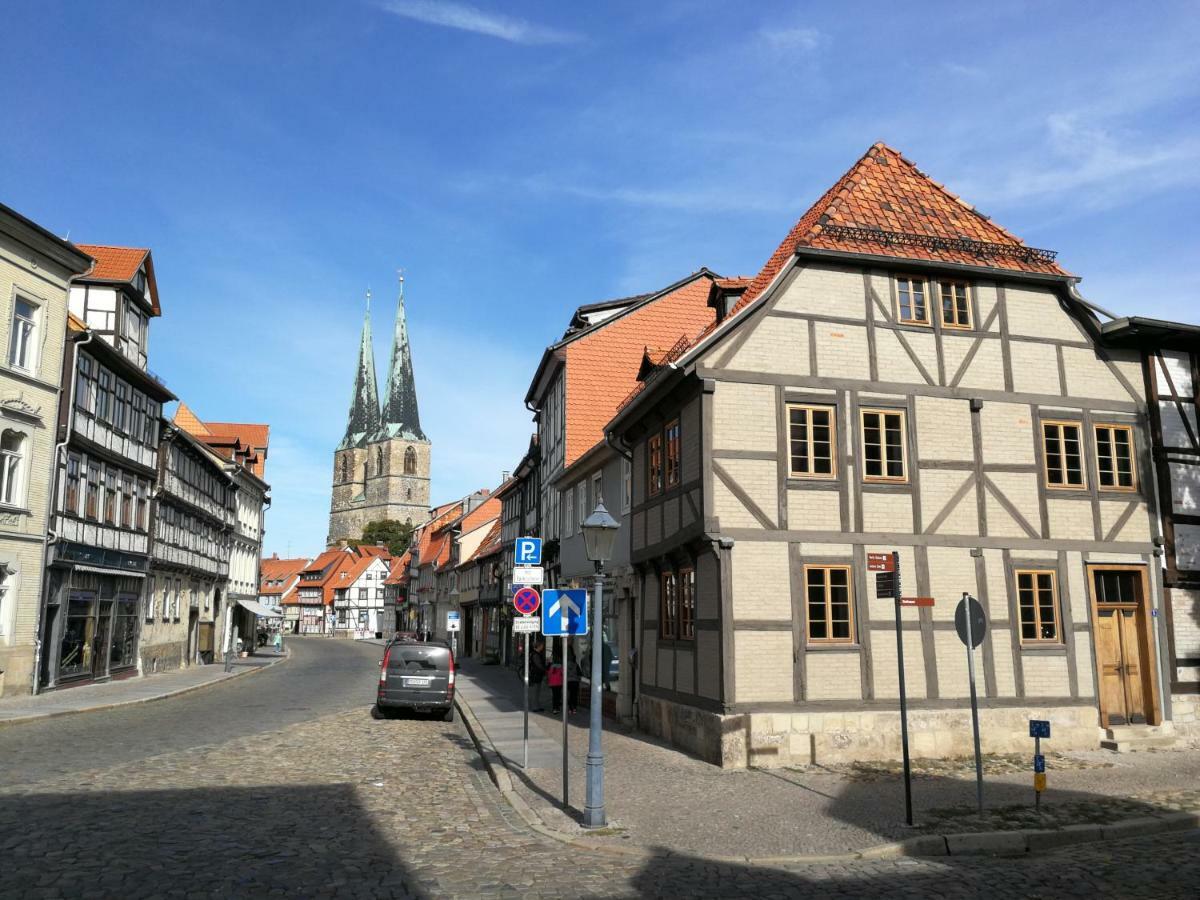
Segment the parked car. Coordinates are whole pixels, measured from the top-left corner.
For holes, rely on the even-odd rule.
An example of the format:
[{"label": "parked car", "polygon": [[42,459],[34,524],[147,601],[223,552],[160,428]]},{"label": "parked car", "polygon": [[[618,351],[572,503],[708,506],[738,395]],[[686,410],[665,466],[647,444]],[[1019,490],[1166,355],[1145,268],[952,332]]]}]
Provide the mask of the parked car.
[{"label": "parked car", "polygon": [[444,721],[453,721],[455,673],[454,659],[449,647],[437,642],[422,642],[404,638],[388,642],[381,661],[376,703],[371,713],[377,718],[389,718],[403,711],[438,712]]}]

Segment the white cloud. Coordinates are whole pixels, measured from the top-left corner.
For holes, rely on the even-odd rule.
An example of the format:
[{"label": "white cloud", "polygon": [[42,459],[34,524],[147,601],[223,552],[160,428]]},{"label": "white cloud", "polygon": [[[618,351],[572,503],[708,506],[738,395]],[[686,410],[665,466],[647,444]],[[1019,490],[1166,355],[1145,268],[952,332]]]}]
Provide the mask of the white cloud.
[{"label": "white cloud", "polygon": [[827,36],[815,28],[799,27],[779,29],[763,29],[760,34],[768,45],[779,50],[807,52],[812,52],[818,49],[827,41]]},{"label": "white cloud", "polygon": [[513,43],[530,45],[571,43],[581,39],[577,34],[532,23],[500,14],[490,12],[462,3],[433,0],[386,0],[380,5],[384,10],[400,17],[496,38]]}]

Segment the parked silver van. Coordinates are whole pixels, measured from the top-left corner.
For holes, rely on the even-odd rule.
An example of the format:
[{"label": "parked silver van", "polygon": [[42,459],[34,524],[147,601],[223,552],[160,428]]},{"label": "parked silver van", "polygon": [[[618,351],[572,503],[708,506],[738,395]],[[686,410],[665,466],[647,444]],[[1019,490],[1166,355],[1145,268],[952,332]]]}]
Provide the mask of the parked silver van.
[{"label": "parked silver van", "polygon": [[386,647],[381,663],[376,703],[373,713],[379,718],[389,718],[402,711],[439,712],[444,721],[453,721],[455,670],[453,657],[449,648],[441,643],[421,642],[407,638],[392,640]]}]

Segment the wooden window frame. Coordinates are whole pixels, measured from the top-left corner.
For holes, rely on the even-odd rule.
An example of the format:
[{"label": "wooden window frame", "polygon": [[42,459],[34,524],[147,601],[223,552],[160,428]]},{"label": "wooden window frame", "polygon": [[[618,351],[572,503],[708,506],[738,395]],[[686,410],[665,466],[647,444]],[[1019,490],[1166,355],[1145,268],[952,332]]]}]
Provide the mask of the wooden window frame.
[{"label": "wooden window frame", "polygon": [[647,439],[647,495],[653,497],[662,493],[664,489],[665,464],[663,441],[663,433],[657,432]]},{"label": "wooden window frame", "polygon": [[[798,403],[786,403],[787,423],[788,474],[790,478],[825,480],[836,480],[838,476],[837,456],[838,452],[837,408],[833,405]],[[812,412],[823,412],[829,414],[830,444],[830,473],[819,473],[813,471],[814,455],[813,448],[814,444],[812,418]],[[795,455],[794,440],[791,434],[792,422],[791,418],[793,410],[806,412],[806,433],[805,450],[810,470],[806,472],[794,470],[792,462]]]},{"label": "wooden window frame", "polygon": [[[1136,446],[1132,425],[1110,422],[1093,423],[1093,428],[1096,451],[1095,470],[1097,490],[1125,493],[1136,493],[1139,489]],[[1114,479],[1119,479],[1119,472],[1116,468],[1115,441],[1115,432],[1122,431],[1126,433],[1128,441],[1130,470],[1129,474],[1131,481],[1129,485],[1114,484],[1110,486],[1103,483],[1103,472],[1101,468],[1101,431],[1109,431],[1113,436],[1109,438],[1115,451],[1112,457],[1114,467],[1112,472]]]},{"label": "wooden window frame", "polygon": [[[1042,419],[1038,423],[1041,431],[1043,465],[1043,485],[1048,490],[1086,491],[1088,487],[1085,454],[1083,422],[1078,420]],[[1065,483],[1059,484],[1052,483],[1050,479],[1050,455],[1047,448],[1048,436],[1046,430],[1047,425],[1059,427],[1057,443],[1064,478],[1070,477],[1066,462],[1065,439],[1063,429],[1068,427],[1077,429],[1079,450],[1079,470],[1080,484]]]},{"label": "wooden window frame", "polygon": [[[1062,611],[1057,570],[1044,568],[1021,568],[1014,570],[1014,584],[1016,592],[1017,624],[1018,638],[1022,646],[1060,646],[1064,643],[1062,629]],[[1025,622],[1021,599],[1022,591],[1021,580],[1023,576],[1029,576],[1035,579],[1032,589],[1035,593],[1033,605],[1034,624],[1035,634],[1040,635],[1042,631],[1041,605],[1037,593],[1041,590],[1036,580],[1040,576],[1049,576],[1054,614],[1054,636],[1049,638],[1044,637],[1026,638],[1023,633]]]},{"label": "wooden window frame", "polygon": [[[943,328],[959,331],[973,330],[974,325],[973,320],[971,283],[965,281],[955,280],[938,280],[937,285],[937,296],[940,321]],[[963,300],[965,304],[965,323],[957,321],[958,298],[953,291],[959,287],[963,288]],[[953,320],[948,321],[945,312],[945,304],[946,298],[943,292],[949,289],[951,293],[950,298],[955,307],[955,315]]]},{"label": "wooden window frame", "polygon": [[[874,407],[862,407],[859,411],[860,434],[862,442],[862,480],[867,483],[896,484],[907,484],[910,479],[908,460],[909,456],[908,445],[907,410],[902,408]],[[881,416],[896,415],[900,418],[900,448],[902,473],[899,477],[885,474],[871,475],[867,472],[866,416],[876,414]],[[886,473],[887,466],[886,421],[881,421],[881,464]]]},{"label": "wooden window frame", "polygon": [[669,640],[678,639],[679,613],[678,580],[676,573],[672,571],[666,571],[661,573],[659,581],[659,624],[658,635],[660,639]]},{"label": "wooden window frame", "polygon": [[695,641],[695,608],[696,604],[695,587],[695,569],[689,566],[679,569],[676,581],[677,600],[678,640]]},{"label": "wooden window frame", "polygon": [[[896,319],[899,324],[933,328],[933,318],[930,311],[929,280],[922,277],[897,275],[893,277],[896,288]],[[910,311],[914,311],[914,305],[912,298],[914,294],[913,284],[921,284],[921,294],[925,317],[922,319],[905,317],[902,297],[905,293],[909,298],[908,304]]]},{"label": "wooden window frame", "polygon": [[681,448],[680,437],[681,431],[679,418],[675,418],[664,426],[663,433],[663,445],[664,449],[663,458],[664,463],[663,468],[664,474],[663,479],[664,491],[677,486],[681,483]]},{"label": "wooden window frame", "polygon": [[[852,566],[839,564],[807,564],[802,567],[803,603],[805,622],[805,640],[807,645],[856,645],[855,601]],[[833,621],[830,578],[829,573],[835,570],[845,572],[847,595],[848,637],[831,637]],[[824,594],[826,637],[813,637],[812,630],[813,620],[810,613],[809,578],[810,572],[824,572],[822,586]]]}]

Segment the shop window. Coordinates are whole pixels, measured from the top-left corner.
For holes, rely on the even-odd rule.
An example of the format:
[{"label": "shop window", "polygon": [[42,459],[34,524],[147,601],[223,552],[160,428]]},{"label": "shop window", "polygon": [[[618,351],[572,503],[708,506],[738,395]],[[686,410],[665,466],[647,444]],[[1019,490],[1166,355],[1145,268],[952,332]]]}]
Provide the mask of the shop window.
[{"label": "shop window", "polygon": [[1133,444],[1132,427],[1123,425],[1097,424],[1095,428],[1098,485],[1101,489],[1120,491],[1136,491],[1136,471],[1133,456]]},{"label": "shop window", "polygon": [[965,282],[940,282],[938,285],[941,303],[941,320],[943,327],[954,329],[970,329],[972,325],[968,286]]},{"label": "shop window", "polygon": [[1042,422],[1046,487],[1054,488],[1082,489],[1086,487],[1083,465],[1081,431],[1081,425],[1077,422],[1045,421]]},{"label": "shop window", "polygon": [[20,506],[24,501],[22,480],[25,469],[25,455],[27,451],[28,442],[24,433],[11,429],[5,429],[0,437],[0,502],[9,506]]},{"label": "shop window", "polygon": [[60,645],[59,668],[59,678],[67,678],[91,673],[93,667],[97,629],[94,598],[90,593],[80,592],[73,592],[68,600],[67,613]]},{"label": "shop window", "polygon": [[902,410],[862,409],[861,414],[864,459],[863,478],[869,482],[904,482],[908,481],[906,458],[906,431],[905,414]]},{"label": "shop window", "polygon": [[902,324],[911,324],[928,326],[931,324],[927,299],[926,283],[923,279],[899,277],[896,279],[899,313],[899,319]]},{"label": "shop window", "polygon": [[109,654],[109,671],[132,666],[136,661],[137,629],[137,599],[129,595],[121,595],[115,602],[113,611],[112,632]]},{"label": "shop window", "polygon": [[808,642],[816,644],[833,643],[852,643],[854,639],[850,570],[849,566],[805,566],[804,571],[806,593]]},{"label": "shop window", "polygon": [[836,477],[836,428],[834,407],[824,406],[788,405],[789,447],[789,475],[798,478],[821,478],[828,479]]},{"label": "shop window", "polygon": [[1057,608],[1058,602],[1055,571],[1050,570],[1028,570],[1015,572],[1018,595],[1018,608],[1022,643],[1060,643]]}]

